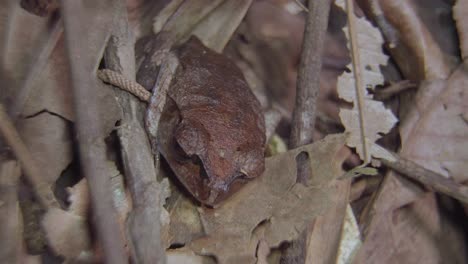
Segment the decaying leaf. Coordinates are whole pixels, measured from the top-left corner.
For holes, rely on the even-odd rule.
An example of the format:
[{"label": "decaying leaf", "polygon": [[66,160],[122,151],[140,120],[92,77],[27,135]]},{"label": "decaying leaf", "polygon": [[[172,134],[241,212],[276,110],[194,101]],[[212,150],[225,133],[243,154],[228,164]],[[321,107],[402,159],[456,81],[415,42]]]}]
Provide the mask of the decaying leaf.
[{"label": "decaying leaf", "polygon": [[[161,115],[157,138],[159,149],[180,181],[197,200],[210,205],[220,202],[241,186],[246,180],[260,176],[264,169],[265,127],[264,120],[260,105],[246,83],[241,72],[234,63],[222,55],[216,53],[207,48],[196,38],[191,38],[178,52],[180,64],[176,72],[167,95],[166,103]],[[147,118],[146,122],[156,122]],[[153,111],[151,105],[148,111]]]},{"label": "decaying leaf", "polygon": [[65,120],[55,115],[53,115],[47,112],[42,112],[36,116],[25,119],[21,119],[19,123],[19,131],[34,159],[44,172],[43,178],[42,178],[47,185],[52,186],[72,160],[72,143],[71,136],[72,134],[70,124]]},{"label": "decaying leaf", "polygon": [[468,66],[464,62],[450,77],[446,82],[442,80],[423,82],[415,98],[416,103],[401,124],[400,129],[402,144],[401,155],[429,169],[451,178],[458,182],[463,182],[468,180],[467,170],[468,166],[466,159],[468,152],[468,106],[466,103],[468,100],[468,93],[466,89],[468,85]]},{"label": "decaying leaf", "polygon": [[[379,67],[387,63],[388,57],[383,54],[381,46],[383,42],[380,32],[367,21],[363,18],[358,19],[353,12],[348,12],[348,29],[345,31],[350,43],[353,61],[349,66],[351,72],[345,72],[339,77],[337,86],[340,97],[345,100],[354,104],[353,109],[341,109],[340,116],[343,124],[350,135],[347,142],[347,146],[355,147],[358,154],[365,163],[370,162],[371,156],[393,160],[394,158],[386,152],[387,151],[374,142],[381,137],[380,133],[387,133],[396,124],[397,120],[390,110],[386,109],[382,103],[377,101],[372,100],[372,96],[368,93],[367,89],[373,89],[376,85],[383,84],[383,78]],[[344,0],[337,0],[336,4],[344,8]]]},{"label": "decaying leaf", "polygon": [[[343,147],[345,136],[341,135],[332,135],[318,142],[285,153],[281,153],[266,159],[266,170],[262,176],[254,179],[236,193],[220,207],[215,209],[201,208],[201,216],[206,236],[191,242],[188,246],[198,254],[215,256],[220,263],[254,263],[256,259],[255,254],[259,241],[264,240],[269,247],[277,247],[283,242],[295,239],[310,221],[330,207],[334,205],[331,197],[336,190],[334,179],[340,175],[343,159],[337,158],[339,150]],[[296,182],[296,156],[303,151],[309,154],[311,170],[313,174],[309,187]]]},{"label": "decaying leaf", "polygon": [[74,112],[72,100],[72,91],[69,76],[69,63],[66,57],[63,34],[62,34],[52,51],[46,63],[45,67],[41,70],[40,75],[34,83],[33,87],[27,101],[23,112],[23,116],[30,116],[45,110],[58,115],[71,121],[74,121]]}]

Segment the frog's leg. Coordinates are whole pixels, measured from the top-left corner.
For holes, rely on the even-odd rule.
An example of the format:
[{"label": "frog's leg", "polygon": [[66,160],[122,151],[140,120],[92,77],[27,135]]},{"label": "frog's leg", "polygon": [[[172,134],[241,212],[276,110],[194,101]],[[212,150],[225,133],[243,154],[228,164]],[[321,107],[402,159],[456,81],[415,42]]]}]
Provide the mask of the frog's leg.
[{"label": "frog's leg", "polygon": [[179,62],[175,54],[169,53],[161,65],[155,86],[154,86],[152,95],[150,99],[145,118],[145,123],[146,127],[151,143],[154,154],[157,152],[156,144],[156,140],[158,131],[159,123],[161,116],[163,110],[166,103],[166,98],[168,90],[175,74],[177,68],[179,64]]}]

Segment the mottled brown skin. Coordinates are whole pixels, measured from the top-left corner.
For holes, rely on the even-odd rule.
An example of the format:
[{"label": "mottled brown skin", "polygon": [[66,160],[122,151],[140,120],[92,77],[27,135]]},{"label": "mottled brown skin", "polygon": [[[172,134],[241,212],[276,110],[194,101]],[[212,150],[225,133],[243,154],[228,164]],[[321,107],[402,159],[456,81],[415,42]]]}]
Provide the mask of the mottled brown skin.
[{"label": "mottled brown skin", "polygon": [[162,112],[157,141],[159,150],[165,158],[177,177],[192,195],[201,202],[208,205],[214,205],[225,199],[248,180],[261,175],[264,169],[265,124],[260,105],[248,86],[241,72],[234,63],[224,56],[208,49],[197,39],[193,37],[176,52],[180,62],[168,92],[166,104]]}]

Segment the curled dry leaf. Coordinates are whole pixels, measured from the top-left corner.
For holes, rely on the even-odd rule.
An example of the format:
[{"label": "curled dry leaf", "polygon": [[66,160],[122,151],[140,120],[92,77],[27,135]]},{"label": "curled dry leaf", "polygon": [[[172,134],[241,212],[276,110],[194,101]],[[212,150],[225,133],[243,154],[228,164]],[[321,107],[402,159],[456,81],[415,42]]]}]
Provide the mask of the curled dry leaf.
[{"label": "curled dry leaf", "polygon": [[[347,66],[351,69],[351,72],[344,72],[338,79],[337,85],[339,96],[343,99],[354,104],[353,109],[340,109],[340,117],[343,124],[350,135],[348,139],[347,146],[354,147],[361,158],[366,163],[370,162],[371,156],[393,160],[393,157],[389,154],[381,147],[374,142],[381,137],[380,133],[388,133],[395,124],[397,120],[390,110],[386,109],[382,102],[372,100],[372,96],[368,93],[367,88],[371,89],[380,84],[383,84],[383,77],[379,66],[387,63],[388,57],[383,54],[381,46],[383,43],[383,39],[379,31],[363,18],[358,18],[351,12],[347,12],[350,16],[348,19],[349,25],[345,31],[348,38],[350,40],[353,63]],[[335,3],[344,9],[344,0],[339,0]]]},{"label": "curled dry leaf", "polygon": [[196,38],[191,38],[178,52],[180,64],[168,92],[165,106],[162,111],[157,138],[160,150],[177,177],[196,199],[206,204],[213,205],[223,200],[231,193],[239,188],[246,180],[260,176],[264,169],[265,128],[264,119],[260,105],[249,88],[241,72],[234,63],[222,55],[216,53],[207,48]]},{"label": "curled dry leaf", "polygon": [[[312,219],[334,205],[332,196],[336,189],[335,178],[341,175],[341,166],[343,159],[339,158],[339,150],[343,147],[345,140],[345,135],[332,135],[318,142],[285,153],[281,153],[266,159],[266,169],[263,175],[253,180],[235,194],[220,207],[215,209],[201,209],[201,217],[206,236],[191,242],[188,246],[198,254],[216,256],[219,263],[254,263],[256,259],[255,255],[259,241],[263,240],[270,248],[277,247],[283,242],[295,239]],[[303,151],[309,154],[311,170],[313,174],[309,187],[296,182],[296,156]]]}]

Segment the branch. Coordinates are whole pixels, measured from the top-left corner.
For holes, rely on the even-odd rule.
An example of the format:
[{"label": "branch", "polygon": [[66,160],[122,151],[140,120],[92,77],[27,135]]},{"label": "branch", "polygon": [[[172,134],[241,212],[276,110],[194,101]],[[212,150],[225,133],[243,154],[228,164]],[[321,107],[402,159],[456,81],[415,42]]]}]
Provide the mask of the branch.
[{"label": "branch", "polygon": [[[322,64],[322,55],[324,40],[328,24],[328,20],[331,4],[329,0],[309,0],[309,8],[302,49],[300,66],[298,74],[296,97],[296,105],[293,113],[292,128],[290,139],[290,148],[294,148],[311,143],[313,141],[312,137],[315,125],[316,109],[316,101],[318,96],[320,85],[320,75]],[[290,246],[284,253],[281,260],[282,263],[305,263],[307,247],[307,234],[312,230],[308,229],[302,233],[297,241],[293,241]],[[307,168],[307,157],[298,156],[298,177],[299,182],[306,183],[308,178],[310,178],[310,172]]]},{"label": "branch", "polygon": [[97,232],[97,236],[102,246],[105,263],[128,263],[117,218],[117,214],[112,202],[111,189],[109,183],[110,177],[105,165],[107,161],[104,128],[102,103],[97,95],[96,90],[99,84],[94,74],[109,35],[109,29],[112,25],[115,9],[116,0],[94,2],[90,4],[84,1],[64,0],[60,4],[64,20],[65,38],[68,60],[70,64],[70,74],[76,117],[76,132],[79,145],[79,153],[82,172],[87,177],[91,197],[91,201]]},{"label": "branch", "polygon": [[[162,264],[166,262],[165,255],[165,247],[161,237],[162,230],[160,218],[163,208],[165,185],[156,181],[157,167],[155,167],[154,159],[141,117],[146,108],[131,95],[123,91],[116,90],[118,101],[123,113],[123,117],[117,133],[121,147],[121,153],[127,185],[132,198],[133,208],[129,215],[127,222],[127,234],[133,263],[155,263]],[[152,94],[135,81],[135,65],[134,44],[128,23],[125,6],[119,0],[118,20],[112,31],[112,35],[106,48],[104,58],[107,69],[98,71],[98,77],[122,89],[130,92],[141,100],[148,102]]]},{"label": "branch", "polygon": [[394,170],[435,190],[442,193],[452,197],[468,205],[468,187],[465,186],[447,178],[433,171],[428,170],[421,166],[394,153],[392,154],[396,157],[396,161],[391,161],[384,159],[379,160],[386,166]]}]

